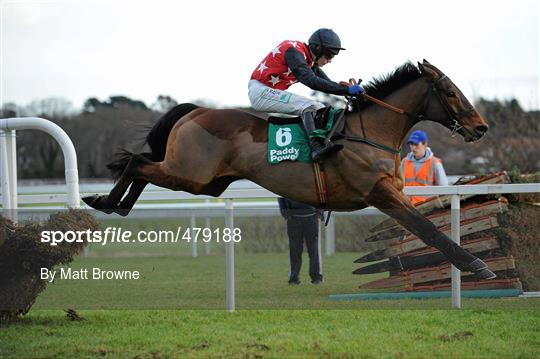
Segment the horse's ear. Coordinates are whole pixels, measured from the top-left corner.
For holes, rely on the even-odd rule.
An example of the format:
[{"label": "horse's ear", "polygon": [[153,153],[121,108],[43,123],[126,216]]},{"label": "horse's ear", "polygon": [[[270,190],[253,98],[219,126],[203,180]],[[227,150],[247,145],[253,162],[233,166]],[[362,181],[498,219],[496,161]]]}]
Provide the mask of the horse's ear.
[{"label": "horse's ear", "polygon": [[432,68],[428,62],[424,60],[424,64],[422,64],[418,62],[418,66],[423,76],[424,76],[432,80],[434,80],[438,78],[439,76],[437,72]]},{"label": "horse's ear", "polygon": [[425,59],[423,59],[423,64],[426,65],[430,65],[430,63]]}]

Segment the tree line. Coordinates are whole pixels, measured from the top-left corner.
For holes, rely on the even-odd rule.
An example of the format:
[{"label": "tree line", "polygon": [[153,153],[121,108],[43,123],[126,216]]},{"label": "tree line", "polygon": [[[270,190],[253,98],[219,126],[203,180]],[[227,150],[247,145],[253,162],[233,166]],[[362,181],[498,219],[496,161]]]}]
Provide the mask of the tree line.
[{"label": "tree line", "polygon": [[[105,166],[119,147],[139,152],[144,151],[144,138],[149,129],[164,113],[179,103],[170,96],[161,95],[149,106],[141,101],[131,99],[124,96],[113,96],[104,101],[93,98],[86,100],[81,111],[74,111],[69,102],[63,99],[54,98],[35,101],[24,107],[11,103],[5,104],[0,110],[0,117],[35,116],[46,118],[59,125],[71,138],[77,151],[80,178],[108,178],[109,174]],[[518,170],[525,174],[540,171],[540,111],[525,111],[515,99],[505,101],[480,99],[475,104],[475,108],[484,116],[490,127],[483,140],[470,144],[465,144],[460,136],[450,137],[450,131],[433,122],[421,122],[413,129],[422,129],[428,133],[430,140],[429,144],[436,156],[442,159],[448,174],[467,174],[486,173],[503,170]],[[19,179],[64,178],[63,156],[59,147],[51,137],[38,131],[24,131],[17,132],[17,158]],[[211,103],[200,100],[195,102],[199,104],[214,107]],[[403,157],[409,150],[405,144],[402,150]]]}]

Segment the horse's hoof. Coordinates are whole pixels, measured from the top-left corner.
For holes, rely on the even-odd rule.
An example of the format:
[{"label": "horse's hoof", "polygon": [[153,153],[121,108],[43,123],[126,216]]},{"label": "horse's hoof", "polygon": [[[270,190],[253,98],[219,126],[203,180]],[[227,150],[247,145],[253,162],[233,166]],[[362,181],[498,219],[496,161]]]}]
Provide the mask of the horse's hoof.
[{"label": "horse's hoof", "polygon": [[476,273],[480,271],[488,268],[486,263],[480,259],[478,258],[472,262],[464,266],[464,268],[460,270]]},{"label": "horse's hoof", "polygon": [[96,195],[84,197],[82,199],[87,205],[95,209],[103,212],[107,214],[111,214],[115,210],[108,208],[107,208],[106,204],[105,206],[106,200],[103,199],[107,197],[105,196],[100,196],[96,194]]},{"label": "horse's hoof", "polygon": [[490,270],[486,268],[479,271],[475,272],[475,278],[478,280],[488,280],[496,278],[497,276],[495,273]]},{"label": "horse's hoof", "polygon": [[114,212],[121,216],[125,217],[126,216],[130,213],[130,209],[126,209],[118,208],[114,210]]},{"label": "horse's hoof", "polygon": [[96,194],[96,195],[84,197],[82,199],[87,205],[93,208],[95,208],[95,205],[100,196]]}]

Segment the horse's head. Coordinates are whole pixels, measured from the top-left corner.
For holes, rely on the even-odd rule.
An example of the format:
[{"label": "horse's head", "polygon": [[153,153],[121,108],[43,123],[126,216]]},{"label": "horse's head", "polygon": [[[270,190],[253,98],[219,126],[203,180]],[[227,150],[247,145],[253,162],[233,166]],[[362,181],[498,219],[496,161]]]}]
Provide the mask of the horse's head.
[{"label": "horse's head", "polygon": [[425,60],[418,64],[422,74],[428,81],[430,85],[430,90],[426,104],[424,115],[431,120],[439,123],[452,130],[452,134],[458,133],[461,134],[466,142],[476,141],[482,137],[488,129],[488,125],[481,115],[476,111],[464,95],[454,83],[442,72]]}]

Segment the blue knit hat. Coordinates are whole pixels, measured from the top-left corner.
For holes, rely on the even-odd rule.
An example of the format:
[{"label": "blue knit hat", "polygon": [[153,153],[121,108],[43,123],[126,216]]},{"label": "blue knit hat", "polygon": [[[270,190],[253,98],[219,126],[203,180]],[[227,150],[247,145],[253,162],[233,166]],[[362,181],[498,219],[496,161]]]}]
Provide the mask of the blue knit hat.
[{"label": "blue knit hat", "polygon": [[407,143],[410,144],[408,143],[418,144],[422,142],[427,144],[428,138],[427,134],[424,131],[420,130],[416,130],[411,134]]}]

